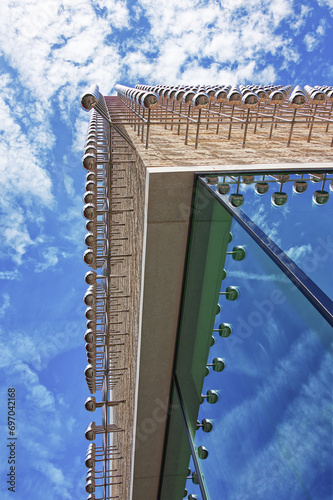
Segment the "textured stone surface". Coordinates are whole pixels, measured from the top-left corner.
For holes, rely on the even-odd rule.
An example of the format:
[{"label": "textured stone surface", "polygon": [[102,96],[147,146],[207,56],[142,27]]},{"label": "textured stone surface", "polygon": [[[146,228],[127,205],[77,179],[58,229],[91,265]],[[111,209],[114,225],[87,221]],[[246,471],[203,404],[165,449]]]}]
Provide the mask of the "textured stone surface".
[{"label": "textured stone surface", "polygon": [[134,131],[132,127],[127,127],[129,134],[135,143],[142,159],[147,167],[172,166],[213,165],[268,163],[327,162],[332,162],[333,150],[331,144],[333,133],[333,124],[326,134],[326,125],[315,124],[312,132],[311,141],[307,142],[309,131],[306,123],[296,123],[293,131],[291,144],[287,148],[290,124],[280,124],[274,129],[272,139],[268,139],[271,124],[258,125],[256,134],[254,131],[254,124],[250,124],[248,128],[245,148],[242,147],[244,131],[239,124],[235,124],[232,129],[231,140],[227,140],[229,125],[221,123],[218,135],[216,135],[216,126],[210,125],[207,131],[205,125],[200,126],[198,149],[194,148],[196,125],[190,125],[188,145],[184,145],[185,127],[183,125],[179,136],[175,126],[171,132],[169,125],[167,130],[163,125],[150,125],[149,146],[147,150]]},{"label": "textured stone surface", "polygon": [[[125,186],[119,190],[120,195],[132,197],[121,202],[120,208],[130,208],[134,210],[114,217],[114,220],[124,224],[119,230],[119,236],[129,238],[121,248],[121,252],[130,255],[111,268],[111,274],[124,274],[126,278],[109,278],[109,286],[115,285],[120,290],[122,295],[128,296],[119,301],[121,307],[110,304],[110,312],[123,308],[125,312],[117,315],[116,320],[122,324],[109,327],[127,335],[119,337],[119,344],[125,344],[118,347],[118,357],[115,363],[117,367],[126,368],[123,373],[113,392],[113,400],[125,400],[126,402],[113,409],[113,422],[125,431],[112,436],[121,453],[122,460],[116,461],[114,465],[122,475],[122,484],[114,488],[113,493],[119,494],[119,498],[126,500],[130,498],[131,470],[132,455],[136,380],[140,303],[144,210],[145,182],[145,169],[138,155],[117,136],[117,152],[128,152],[128,155],[119,155],[118,158],[128,160],[133,158],[133,163],[114,163],[114,174],[120,178],[115,184]],[[111,234],[110,242],[111,247],[120,243]],[[112,323],[113,319],[109,317],[109,322]],[[114,152],[113,157],[117,158]]]}]

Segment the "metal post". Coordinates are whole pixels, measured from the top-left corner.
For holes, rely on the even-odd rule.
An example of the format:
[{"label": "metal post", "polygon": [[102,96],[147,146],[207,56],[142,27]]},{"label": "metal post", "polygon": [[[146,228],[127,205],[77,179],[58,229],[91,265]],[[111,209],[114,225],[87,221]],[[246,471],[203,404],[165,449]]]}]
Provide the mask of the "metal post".
[{"label": "metal post", "polygon": [[199,108],[198,113],[197,127],[196,134],[195,145],[195,149],[197,149],[198,143],[199,131],[201,115],[202,110],[203,109]]},{"label": "metal post", "polygon": [[177,134],[180,135],[181,122],[181,118],[182,104],[182,100],[180,103],[179,110],[179,114],[178,127]]},{"label": "metal post", "polygon": [[230,118],[230,123],[229,127],[228,140],[230,140],[231,136],[232,123],[232,119],[234,112],[234,105],[232,105],[232,108]]},{"label": "metal post", "polygon": [[167,122],[166,124],[167,120],[168,104],[168,99],[166,99],[165,114],[165,127],[163,128],[167,129]]},{"label": "metal post", "polygon": [[250,107],[249,109],[248,107],[247,112],[245,126],[243,141],[242,147],[244,148],[245,147],[245,143],[247,132],[249,120],[250,111]]},{"label": "metal post", "polygon": [[175,102],[173,99],[172,104],[172,109],[171,124],[171,130],[173,130],[173,120],[174,114]]},{"label": "metal post", "polygon": [[287,144],[287,147],[291,146],[290,145],[292,134],[293,129],[295,121],[296,114],[297,108],[295,108],[293,114],[289,136]]},{"label": "metal post", "polygon": [[136,131],[136,120],[137,122],[136,107],[137,105],[135,101],[134,106],[134,110],[135,114],[134,119],[134,131]]},{"label": "metal post", "polygon": [[[220,102],[219,109],[218,120],[217,124],[216,135],[218,135],[219,131],[220,119],[220,115],[222,110],[222,106],[223,104],[224,103]],[[221,116],[221,123],[223,119]]]},{"label": "metal post", "polygon": [[140,118],[141,110],[141,106],[139,103],[138,108],[138,129],[137,134],[139,138],[140,135]]},{"label": "metal post", "polygon": [[313,116],[311,122],[310,128],[307,140],[307,142],[310,142],[311,138],[312,131],[314,123],[315,116],[317,108],[317,104],[316,103],[314,107]]},{"label": "metal post", "polygon": [[143,106],[142,121],[141,136],[141,142],[143,142],[144,132],[145,111],[145,109]]},{"label": "metal post", "polygon": [[[331,117],[331,116],[333,109],[333,103],[332,101],[331,107],[328,118],[329,120]],[[329,123],[328,121],[325,132],[327,133],[329,128]]]},{"label": "metal post", "polygon": [[209,101],[209,106],[207,112],[207,119],[206,130],[210,129],[209,128],[209,124],[210,114],[209,112],[211,108],[211,101]]},{"label": "metal post", "polygon": [[274,120],[277,108],[277,103],[276,105],[275,103],[272,117],[272,121],[270,129],[269,139],[271,139],[274,125]]},{"label": "metal post", "polygon": [[257,129],[258,120],[259,116],[260,102],[259,100],[257,109],[256,113],[255,118],[254,135],[256,133]]},{"label": "metal post", "polygon": [[146,143],[145,148],[148,149],[149,134],[150,128],[150,120],[151,110],[152,109],[148,108],[147,126],[146,137]]},{"label": "metal post", "polygon": [[188,107],[187,123],[186,126],[185,143],[186,146],[188,143],[188,138],[189,124],[189,120],[191,109],[191,104],[189,104]]}]

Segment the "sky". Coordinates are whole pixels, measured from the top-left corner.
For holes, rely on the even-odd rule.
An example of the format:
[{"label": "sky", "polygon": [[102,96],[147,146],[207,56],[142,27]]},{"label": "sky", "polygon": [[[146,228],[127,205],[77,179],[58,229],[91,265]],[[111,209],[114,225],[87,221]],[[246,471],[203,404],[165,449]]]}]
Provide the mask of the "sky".
[{"label": "sky", "polygon": [[[222,311],[216,318],[215,329],[222,320],[232,324],[234,333],[228,338],[222,339],[216,334],[216,342],[210,351],[208,362],[219,356],[225,360],[226,368],[222,373],[211,372],[204,380],[203,395],[210,389],[218,390],[219,400],[215,405],[201,404],[198,419],[209,418],[213,421],[213,430],[209,435],[197,430],[196,445],[205,445],[210,455],[201,465],[212,498],[218,498],[220,490],[228,500],[264,500],[278,498],[282,500],[330,500],[332,492],[332,418],[330,409],[332,402],[332,377],[331,328],[307,302],[300,292],[292,290],[287,280],[280,279],[283,275],[260,249],[256,248],[248,235],[232,225],[234,240],[247,246],[247,257],[241,262],[226,261],[227,277],[222,283],[222,289],[232,284],[239,286],[240,296],[234,303],[228,302],[223,298],[219,301]],[[260,277],[269,270],[272,274],[271,280],[263,284]],[[279,300],[274,302],[272,298],[276,292],[280,293]],[[243,276],[232,273],[238,268],[243,271]]]},{"label": "sky", "polygon": [[3,0],[1,6],[0,59],[0,143],[2,187],[1,230],[3,237],[0,253],[0,329],[3,351],[0,361],[1,382],[0,447],[1,498],[12,498],[6,484],[8,448],[3,444],[7,436],[7,388],[15,387],[17,400],[17,499],[72,499],[83,498],[85,471],[83,459],[87,445],[83,433],[91,418],[82,406],[88,394],[84,379],[85,356],[83,336],[85,329],[83,296],[86,288],[83,277],[87,269],[83,262],[85,228],[82,213],[85,173],[80,162],[89,116],[80,107],[79,95],[92,83],[98,83],[102,94],[111,94],[116,83],[133,86],[137,83],[158,84],[225,84],[250,83],[318,85],[333,83],[332,31],[333,0],[229,0],[223,1],[169,0],[153,1],[71,0],[65,1]]}]

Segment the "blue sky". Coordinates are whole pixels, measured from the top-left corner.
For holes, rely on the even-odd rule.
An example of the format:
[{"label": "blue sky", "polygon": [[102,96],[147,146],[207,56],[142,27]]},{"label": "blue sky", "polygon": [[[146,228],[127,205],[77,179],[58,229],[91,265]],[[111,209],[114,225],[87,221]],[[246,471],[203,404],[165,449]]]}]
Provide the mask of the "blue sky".
[{"label": "blue sky", "polygon": [[[222,281],[221,292],[234,285],[239,286],[239,298],[233,303],[220,296],[221,311],[216,317],[214,329],[222,322],[231,323],[233,331],[229,338],[221,338],[215,333],[216,342],[210,349],[208,361],[221,356],[225,361],[225,370],[221,373],[211,371],[204,380],[203,395],[211,388],[219,392],[219,401],[214,405],[203,403],[199,410],[199,420],[210,418],[214,426],[211,433],[206,434],[199,430],[195,433],[195,445],[204,445],[209,451],[208,458],[200,462],[212,498],[226,498],[230,500],[269,500],[277,498],[284,500],[329,500],[332,495],[332,374],[331,327],[307,301],[300,291],[291,286],[287,278],[242,228],[234,220],[231,227],[233,242],[229,245],[244,245],[247,252],[244,261],[238,262],[227,256],[225,263],[227,277]],[[260,281],[264,274],[271,276],[270,281]]]},{"label": "blue sky", "polygon": [[[91,418],[82,406],[87,394],[83,373],[85,358],[83,335],[85,330],[83,297],[86,287],[82,278],[86,270],[82,260],[85,230],[81,212],[85,175],[80,162],[89,116],[80,109],[79,96],[88,85],[97,82],[103,94],[111,94],[116,83],[133,86],[137,83],[208,83],[333,84],[332,29],[333,1],[248,0],[204,1],[160,0],[157,9],[155,1],[70,0],[66,1],[4,0],[1,6],[0,59],[0,134],[2,190],[1,219],[2,243],[0,251],[0,306],[2,353],[0,362],[1,380],[0,432],[2,438],[7,436],[6,417],[7,388],[13,386],[17,389],[18,462],[17,499],[82,498],[85,471],[83,459],[87,443],[84,438],[84,430]],[[11,498],[3,481],[8,469],[6,447],[0,444],[1,498]]]}]

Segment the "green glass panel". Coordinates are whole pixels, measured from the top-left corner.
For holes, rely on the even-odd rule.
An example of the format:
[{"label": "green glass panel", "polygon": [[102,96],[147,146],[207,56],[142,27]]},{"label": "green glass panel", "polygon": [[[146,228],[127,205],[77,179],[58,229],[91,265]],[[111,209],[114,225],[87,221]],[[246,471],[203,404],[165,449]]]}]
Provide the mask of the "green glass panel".
[{"label": "green glass panel", "polygon": [[196,472],[195,469],[192,457],[191,458],[189,463],[189,467],[190,473],[187,480],[186,485],[186,490],[187,494],[184,498],[186,499],[193,498],[193,500],[197,499],[198,500],[202,500],[202,496],[200,490],[198,477]]},{"label": "green glass panel", "polygon": [[[185,488],[190,493],[199,491],[198,485],[189,489],[189,483],[187,479],[189,464],[191,456],[191,452],[184,424],[179,400],[175,389],[173,387],[169,422],[168,420],[167,440],[167,444],[162,474],[162,483],[161,494],[159,500],[184,499]],[[195,469],[191,462],[191,471]]]},{"label": "green glass panel", "polygon": [[[231,217],[207,190],[204,186],[198,184],[195,201],[188,262],[181,320],[181,329],[180,342],[178,348],[179,355],[176,365],[176,375],[182,388],[188,422],[195,424],[201,399],[201,390],[206,371],[206,364],[210,347],[215,316],[221,309],[217,307],[221,283],[225,283],[224,268],[225,257],[230,236]],[[194,433],[195,427],[190,429]],[[228,302],[225,297],[223,302]]]},{"label": "green glass panel", "polygon": [[[239,298],[234,302],[227,301],[223,295],[220,299],[221,311],[217,316],[213,315],[216,330],[224,322],[232,325],[232,334],[226,338],[216,335],[216,342],[210,349],[207,363],[213,363],[214,358],[221,357],[225,360],[225,368],[222,373],[211,372],[203,381],[202,394],[214,389],[220,397],[214,406],[204,401],[199,407],[199,413],[191,424],[192,429],[196,420],[211,419],[213,430],[206,434],[200,427],[195,433],[194,442],[197,450],[202,445],[208,450],[208,458],[199,461],[209,499],[223,498],[227,500],[291,500],[328,500],[332,498],[332,353],[331,349],[332,329],[317,311],[256,243],[237,223],[233,221],[231,229],[235,240],[246,247],[246,258],[240,262],[235,261],[229,255],[224,264],[228,276],[222,284],[221,291],[227,286],[238,286]],[[185,386],[182,388],[183,397],[186,401]]]},{"label": "green glass panel", "polygon": [[[332,353],[330,349],[332,330],[323,318],[258,245],[231,217],[204,187],[199,185],[196,194],[180,325],[180,334],[175,373],[180,386],[186,418],[195,447],[203,480],[210,500],[222,498],[229,500],[276,500],[329,500],[332,496],[332,472],[331,468],[332,446]],[[223,372],[207,371],[207,364],[213,364],[215,358],[222,358],[225,365]],[[232,251],[235,246],[242,246],[246,251],[246,257],[240,261],[225,253]],[[231,301],[223,293],[230,287],[235,287],[239,292],[237,300]],[[208,419],[214,428],[209,433],[196,424]],[[321,271],[310,277],[319,285],[323,276]],[[309,235],[305,215],[299,225]],[[248,183],[243,209],[253,186]],[[285,218],[292,234],[294,218]],[[330,222],[326,213],[321,221],[322,226]],[[277,189],[269,182],[269,193]],[[330,267],[327,263],[326,274],[330,275]],[[281,237],[285,243],[288,239],[284,234]],[[273,210],[285,210],[282,206]],[[230,230],[233,236],[231,244]]]}]

